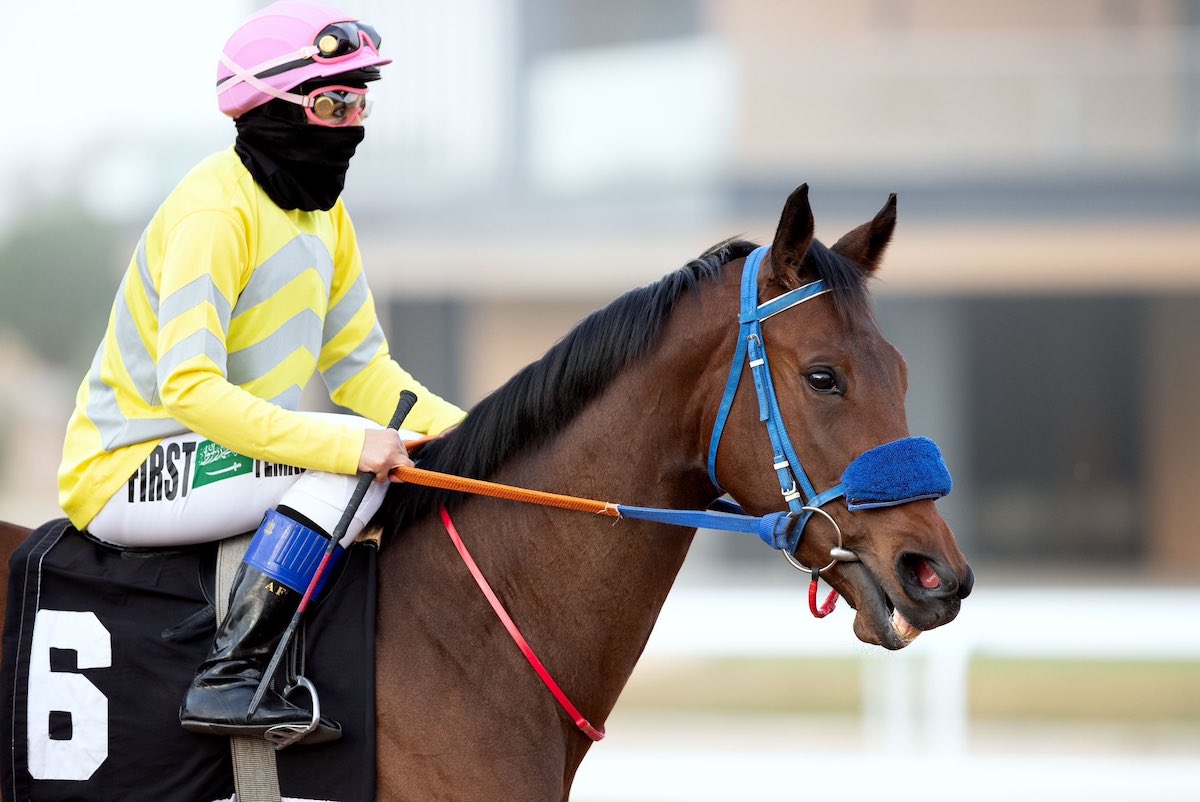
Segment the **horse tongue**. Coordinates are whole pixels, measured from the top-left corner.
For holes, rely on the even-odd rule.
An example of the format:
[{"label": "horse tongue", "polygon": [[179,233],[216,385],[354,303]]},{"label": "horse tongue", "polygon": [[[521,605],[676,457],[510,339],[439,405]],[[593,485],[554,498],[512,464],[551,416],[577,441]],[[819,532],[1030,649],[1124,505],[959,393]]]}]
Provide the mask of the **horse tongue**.
[{"label": "horse tongue", "polygon": [[934,570],[927,560],[921,559],[917,567],[918,578],[922,586],[927,589],[934,589],[940,586],[941,582],[940,578]]}]

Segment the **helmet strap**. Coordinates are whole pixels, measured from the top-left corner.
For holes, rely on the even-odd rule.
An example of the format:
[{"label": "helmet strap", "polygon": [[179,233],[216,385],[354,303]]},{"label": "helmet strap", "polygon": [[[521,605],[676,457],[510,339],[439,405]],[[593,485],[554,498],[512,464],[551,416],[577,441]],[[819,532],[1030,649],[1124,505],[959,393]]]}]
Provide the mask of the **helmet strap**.
[{"label": "helmet strap", "polygon": [[303,106],[308,105],[305,96],[279,90],[259,79],[256,74],[295,60],[309,58],[319,50],[314,46],[309,46],[295,52],[262,63],[249,70],[244,69],[231,60],[225,52],[220,53],[220,63],[232,71],[233,75],[217,88],[217,95],[222,94],[237,85],[243,82],[270,96]]}]

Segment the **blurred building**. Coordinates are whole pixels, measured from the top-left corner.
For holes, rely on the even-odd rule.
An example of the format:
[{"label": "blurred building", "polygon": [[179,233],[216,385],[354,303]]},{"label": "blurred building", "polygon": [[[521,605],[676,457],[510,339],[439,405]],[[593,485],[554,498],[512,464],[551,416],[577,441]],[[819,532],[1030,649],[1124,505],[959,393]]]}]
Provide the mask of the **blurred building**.
[{"label": "blurred building", "polygon": [[[448,397],[472,403],[542,352],[582,316],[630,287],[655,280],[727,236],[769,241],[785,197],[798,183],[809,182],[819,237],[828,243],[872,216],[892,190],[899,194],[900,223],[876,290],[880,322],[910,362],[910,427],[941,442],[955,476],[956,492],[941,503],[970,556],[996,570],[1114,569],[1195,580],[1200,572],[1200,346],[1200,0],[1026,0],[988,5],[942,0],[541,0],[346,0],[344,5],[379,28],[392,58],[348,192],[375,290],[400,361]],[[700,560],[753,565],[771,555],[758,546],[713,538],[698,548]],[[118,157],[146,166],[149,148],[126,144]],[[181,134],[168,155],[177,161],[187,139]]]},{"label": "blurred building", "polygon": [[[911,364],[911,426],[942,443],[956,477],[956,492],[942,503],[970,555],[996,566],[1119,568],[1200,577],[1200,412],[1200,3],[1170,1],[967,4],[946,0],[860,0],[836,4],[798,0],[456,0],[435,4],[376,1],[359,12],[376,19],[395,61],[369,144],[376,169],[350,187],[378,295],[387,298],[394,343],[404,362],[451,396],[473,401],[539,354],[583,314],[632,286],[654,280],[726,235],[768,240],[785,197],[798,183],[809,182],[820,237],[829,242],[872,215],[891,190],[900,195],[900,225],[877,290],[879,318]],[[743,555],[740,545],[713,551]]]}]

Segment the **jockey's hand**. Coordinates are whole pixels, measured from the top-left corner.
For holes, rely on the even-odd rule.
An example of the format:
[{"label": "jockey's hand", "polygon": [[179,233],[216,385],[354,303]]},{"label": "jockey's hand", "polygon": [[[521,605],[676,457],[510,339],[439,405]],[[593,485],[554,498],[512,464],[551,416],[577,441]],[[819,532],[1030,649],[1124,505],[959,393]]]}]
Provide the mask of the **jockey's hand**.
[{"label": "jockey's hand", "polygon": [[[388,481],[390,471],[398,466],[411,467],[415,465],[410,458],[398,432],[390,429],[366,429],[363,449],[357,470],[370,472],[376,475],[376,481]],[[390,481],[401,481],[392,476]]]}]

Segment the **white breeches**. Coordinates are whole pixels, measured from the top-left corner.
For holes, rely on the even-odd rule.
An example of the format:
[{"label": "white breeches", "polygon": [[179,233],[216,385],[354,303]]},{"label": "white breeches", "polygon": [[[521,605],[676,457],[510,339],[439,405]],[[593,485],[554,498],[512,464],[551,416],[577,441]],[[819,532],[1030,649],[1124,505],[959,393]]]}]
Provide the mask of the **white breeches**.
[{"label": "white breeches", "polygon": [[[126,484],[112,497],[86,528],[98,539],[126,547],[170,547],[218,540],[256,529],[267,509],[283,504],[309,518],[327,533],[333,532],[357,485],[357,476],[310,471],[248,458],[223,448],[192,432],[165,438]],[[346,547],[353,541],[382,503],[388,483],[374,481],[369,488],[341,544]],[[327,413],[303,413],[362,428],[382,428],[373,422],[356,416]],[[401,432],[405,440],[418,436],[413,432]]]}]

